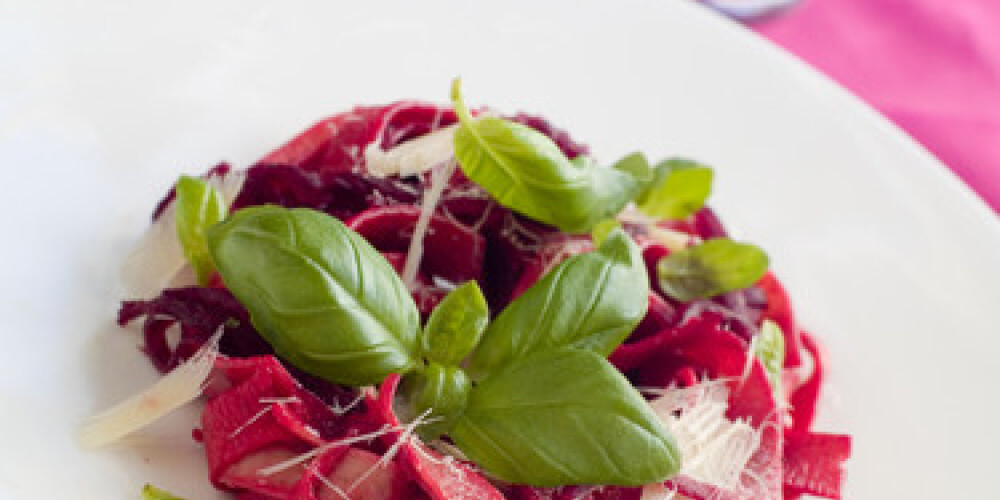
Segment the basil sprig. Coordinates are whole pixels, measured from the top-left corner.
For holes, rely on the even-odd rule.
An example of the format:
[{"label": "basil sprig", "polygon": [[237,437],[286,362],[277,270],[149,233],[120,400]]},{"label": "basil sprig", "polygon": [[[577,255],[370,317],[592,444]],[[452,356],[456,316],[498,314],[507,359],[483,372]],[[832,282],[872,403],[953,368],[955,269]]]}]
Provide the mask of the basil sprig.
[{"label": "basil sprig", "polygon": [[561,263],[506,308],[488,328],[467,366],[475,381],[465,409],[448,434],[465,453],[493,475],[510,482],[540,486],[579,484],[643,485],[663,480],[678,472],[680,458],[674,442],[638,391],[605,358],[635,327],[647,311],[649,285],[639,248],[625,232],[613,227],[596,252],[574,256]]},{"label": "basil sprig", "polygon": [[630,171],[599,166],[585,158],[570,161],[551,139],[530,127],[496,117],[473,118],[463,102],[460,89],[460,82],[457,78],[452,85],[452,99],[460,124],[454,136],[455,157],[466,176],[486,190],[500,204],[529,217],[571,233],[588,232],[597,222],[614,216],[642,190],[642,183]]},{"label": "basil sprig", "polygon": [[647,311],[649,287],[647,272],[639,248],[625,232],[615,228],[596,251],[574,256],[561,263],[504,309],[487,329],[479,346],[470,359],[469,370],[476,379],[533,351],[556,348],[571,347],[587,350],[606,356],[626,338],[642,319]]},{"label": "basil sprig", "polygon": [[682,159],[670,159],[657,164],[653,169],[652,177],[635,201],[640,210],[651,216],[669,219],[683,219],[693,214],[703,207],[711,192],[713,177],[712,169],[696,162]]},{"label": "basil sprig", "polygon": [[489,313],[486,301],[480,289],[475,281],[469,281],[449,293],[433,310],[425,326],[421,339],[423,355],[429,360],[447,364],[457,365],[468,356],[479,342],[488,322]]},{"label": "basil sprig", "polygon": [[[263,206],[243,209],[206,232],[209,251],[227,286],[249,311],[254,325],[282,357],[303,370],[343,384],[364,385],[377,383],[390,372],[406,374],[402,392],[411,416],[428,413],[433,421],[418,432],[427,440],[447,433],[469,457],[500,479],[531,485],[580,484],[638,485],[665,480],[680,469],[676,445],[636,389],[604,358],[628,335],[645,313],[649,286],[638,247],[621,229],[613,229],[595,253],[572,256],[512,303],[482,335],[489,314],[477,285],[466,284],[452,292],[437,308],[421,334],[414,302],[391,266],[358,235],[330,216],[310,210]],[[475,348],[469,363],[478,377],[473,381],[460,366],[468,352]]]},{"label": "basil sprig", "polygon": [[273,206],[257,206],[241,210],[207,232],[209,250],[225,284],[248,310],[253,324],[279,355],[301,369],[338,383],[357,385],[377,384],[389,373],[403,373],[415,366],[419,315],[410,293],[389,263],[363,238],[329,215],[307,209],[289,209]]},{"label": "basil sprig", "polygon": [[182,175],[175,185],[175,224],[178,238],[186,258],[194,270],[200,285],[207,285],[215,269],[208,250],[205,238],[205,231],[223,219],[227,210],[221,194],[213,186],[201,179]]},{"label": "basil sprig", "polygon": [[759,248],[750,244],[736,242],[726,238],[712,238],[702,243],[671,254],[660,259],[657,265],[657,274],[660,286],[666,294],[682,302],[686,302],[700,298],[707,298],[727,292],[749,287],[758,281],[767,270],[769,263],[767,255]]}]

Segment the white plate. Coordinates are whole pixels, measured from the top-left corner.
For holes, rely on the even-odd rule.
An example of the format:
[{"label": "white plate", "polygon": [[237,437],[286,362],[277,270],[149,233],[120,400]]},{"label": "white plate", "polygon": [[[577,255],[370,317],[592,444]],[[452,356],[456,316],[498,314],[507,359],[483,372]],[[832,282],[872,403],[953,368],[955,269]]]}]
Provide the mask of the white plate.
[{"label": "white plate", "polygon": [[794,296],[801,319],[828,343],[834,363],[822,428],[854,433],[856,446],[847,491],[848,499],[995,497],[998,399],[996,283],[1000,282],[1000,226],[996,217],[940,164],[896,129],[833,84],[742,29],[685,2],[611,1],[554,4],[513,0],[491,7],[465,2],[415,2],[369,7],[316,3],[251,1],[134,3],[28,2],[0,8],[0,161],[3,170],[2,267],[5,355],[0,367],[0,498],[135,498],[142,483],[152,482],[195,500],[213,499],[199,449],[187,436],[197,413],[186,411],[127,447],[97,453],[78,450],[73,440],[74,426],[85,416],[149,384],[156,376],[135,348],[137,336],[111,327],[117,301],[116,267],[145,224],[154,202],[180,172],[200,172],[221,159],[243,166],[320,117],[359,102],[385,102],[405,96],[444,101],[451,76],[462,74],[469,102],[542,112],[589,143],[607,160],[630,150],[689,155],[718,167],[715,204],[739,234],[766,247]]}]

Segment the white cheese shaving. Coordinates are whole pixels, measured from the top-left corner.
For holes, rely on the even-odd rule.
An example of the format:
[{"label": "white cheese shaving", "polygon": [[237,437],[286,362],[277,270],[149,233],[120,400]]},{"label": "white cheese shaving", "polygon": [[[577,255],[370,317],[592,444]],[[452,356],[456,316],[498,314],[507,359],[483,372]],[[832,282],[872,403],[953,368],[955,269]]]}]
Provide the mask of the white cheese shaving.
[{"label": "white cheese shaving", "polygon": [[147,229],[123,264],[121,270],[121,278],[130,297],[147,300],[155,297],[174,280],[187,264],[181,245],[178,239],[175,223],[175,205],[172,201]]},{"label": "white cheese shaving", "polygon": [[368,172],[379,177],[394,175],[404,176],[415,175],[429,170],[450,160],[454,152],[453,140],[458,124],[453,124],[404,142],[387,151],[382,149],[380,145],[382,141],[377,139],[369,144],[364,151],[365,162]]},{"label": "white cheese shaving", "polygon": [[741,491],[749,460],[760,446],[761,432],[742,420],[729,420],[725,415],[728,405],[729,390],[723,381],[714,380],[704,382],[685,388],[672,388],[655,390],[660,395],[649,403],[670,433],[674,436],[682,457],[682,465],[680,473],[695,480],[729,491]]},{"label": "white cheese shaving", "polygon": [[153,385],[144,391],[93,417],[83,424],[79,432],[79,440],[84,447],[97,447],[109,444],[150,424],[174,410],[194,400],[201,394],[203,387],[211,372],[218,353],[218,345],[222,332],[221,327],[206,344],[199,349],[192,357],[161,378]]},{"label": "white cheese shaving", "polygon": [[449,158],[446,164],[432,173],[430,186],[424,191],[420,212],[408,249],[402,275],[402,280],[409,290],[415,290],[416,278],[423,252],[423,240],[428,230],[430,221],[436,206],[439,202],[442,194],[458,164]]},{"label": "white cheese shaving", "polygon": [[[149,300],[159,295],[164,288],[195,285],[195,275],[189,267],[178,239],[175,218],[175,201],[171,200],[159,217],[147,229],[123,263],[120,273],[126,291],[131,298]],[[220,192],[226,206],[231,206],[245,182],[246,174],[242,171],[231,171],[224,176],[212,175],[207,181]]]},{"label": "white cheese shaving", "polygon": [[243,170],[232,170],[224,175],[212,175],[206,181],[218,190],[226,207],[231,206],[241,190],[246,179],[246,172]]}]

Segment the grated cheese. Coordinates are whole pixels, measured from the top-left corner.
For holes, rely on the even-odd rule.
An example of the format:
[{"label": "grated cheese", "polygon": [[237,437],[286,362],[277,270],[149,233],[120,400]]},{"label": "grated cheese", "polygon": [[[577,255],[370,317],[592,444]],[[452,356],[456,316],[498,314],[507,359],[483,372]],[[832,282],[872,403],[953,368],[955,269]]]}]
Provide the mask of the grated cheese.
[{"label": "grated cheese", "polygon": [[344,500],[352,500],[347,494],[344,490],[322,475],[322,474],[316,473],[313,475],[326,487],[333,491],[336,495]]},{"label": "grated cheese", "polygon": [[367,442],[391,432],[402,430],[405,427],[401,426],[394,427],[387,425],[383,425],[379,430],[364,434],[348,438],[332,441],[284,461],[276,463],[270,466],[257,471],[257,475],[264,476],[268,476],[276,474],[307,461],[331,449],[341,446],[345,446],[361,442]]},{"label": "grated cheese", "polygon": [[682,459],[681,474],[701,482],[729,491],[742,491],[744,477],[752,472],[747,469],[748,462],[760,446],[761,431],[742,420],[729,420],[725,415],[728,405],[729,391],[723,380],[711,380],[690,387],[660,389],[655,391],[659,396],[650,403],[668,431],[675,437]]},{"label": "grated cheese", "polygon": [[359,394],[350,402],[345,406],[341,407],[338,401],[334,401],[334,405],[330,406],[330,410],[335,414],[339,416],[344,415],[350,411],[354,408],[364,399],[365,395],[363,392],[359,392]]},{"label": "grated cheese", "polygon": [[355,479],[355,480],[346,490],[347,494],[351,492],[378,469],[386,467],[392,459],[396,456],[403,445],[409,443],[415,432],[418,427],[437,419],[426,419],[433,409],[431,407],[407,425],[403,426],[403,430],[398,438],[386,452],[367,470]]},{"label": "grated cheese", "polygon": [[97,447],[109,444],[150,424],[174,410],[196,399],[201,393],[204,385],[211,372],[218,353],[218,343],[224,330],[220,328],[207,343],[189,359],[161,378],[153,385],[144,391],[89,419],[79,430],[79,440],[84,447]]}]

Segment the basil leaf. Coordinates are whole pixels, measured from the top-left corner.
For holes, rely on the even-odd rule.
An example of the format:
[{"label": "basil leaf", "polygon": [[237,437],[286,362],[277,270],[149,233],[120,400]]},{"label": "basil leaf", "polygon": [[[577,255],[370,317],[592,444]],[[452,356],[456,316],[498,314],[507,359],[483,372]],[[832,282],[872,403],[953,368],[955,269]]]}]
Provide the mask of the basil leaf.
[{"label": "basil leaf", "polygon": [[620,222],[615,219],[606,219],[596,224],[591,232],[591,239],[594,245],[598,245],[602,244],[613,230],[622,228]]},{"label": "basil leaf", "polygon": [[377,384],[388,374],[405,372],[414,365],[419,316],[409,292],[389,263],[360,236],[329,215],[308,209],[287,209],[275,206],[256,206],[239,211],[207,232],[209,249],[226,285],[250,312],[252,323],[279,355],[301,369],[334,382],[353,385]]},{"label": "basil leaf", "polygon": [[779,325],[772,320],[764,319],[755,342],[755,354],[760,360],[766,371],[775,395],[776,401],[782,401],[781,375],[784,363],[785,353],[784,335]]},{"label": "basil leaf", "polygon": [[738,243],[726,238],[712,238],[698,245],[675,252],[661,259],[656,266],[660,285],[664,292],[679,301],[686,302],[699,298],[705,298],[751,286],[759,280],[767,270],[769,262],[767,255],[759,248],[750,244]]},{"label": "basil leaf", "polygon": [[671,159],[656,165],[653,178],[636,200],[638,208],[650,216],[672,219],[683,219],[693,214],[703,207],[711,192],[713,173],[711,168],[692,161],[680,159]]},{"label": "basil leaf", "polygon": [[434,420],[418,429],[418,435],[425,441],[429,442],[449,431],[466,409],[471,383],[466,374],[458,366],[447,366],[432,362],[421,371],[413,372],[404,379],[403,392],[408,395],[413,418],[429,411],[428,418]]},{"label": "basil leaf", "polygon": [[612,166],[613,169],[630,173],[639,183],[646,184],[652,181],[656,173],[650,166],[646,157],[640,152],[634,152],[627,155],[621,159]]},{"label": "basil leaf", "polygon": [[205,230],[222,220],[226,215],[226,206],[220,193],[204,180],[182,175],[175,185],[175,223],[177,234],[186,258],[195,271],[199,284],[206,285],[215,269],[205,241]]},{"label": "basil leaf", "polygon": [[489,192],[500,204],[529,217],[571,233],[587,233],[597,222],[616,215],[641,189],[641,183],[628,171],[602,167],[585,158],[571,162],[551,139],[529,127],[496,117],[485,117],[473,119],[462,101],[457,78],[452,86],[452,100],[461,123],[454,136],[455,155],[464,174]]},{"label": "basil leaf", "polygon": [[680,456],[675,444],[645,400],[607,360],[593,352],[571,349],[541,351],[515,361],[481,381],[470,394],[467,409],[448,434],[464,453],[487,471],[505,481],[538,486],[597,484],[636,486],[664,481],[680,469]]},{"label": "basil leaf", "polygon": [[149,484],[145,484],[141,492],[143,500],[184,500],[164,490],[155,487]]},{"label": "basil leaf", "polygon": [[566,347],[588,350],[607,356],[629,335],[647,312],[649,287],[647,273],[639,247],[621,230],[615,229],[595,252],[573,256],[560,264],[515,300],[489,325],[481,343],[470,359],[468,372],[476,380],[498,368],[538,350]]},{"label": "basil leaf", "polygon": [[426,324],[421,338],[423,355],[430,360],[446,364],[459,364],[477,345],[487,325],[489,317],[488,306],[480,289],[475,281],[469,281],[449,293],[433,310]]}]

